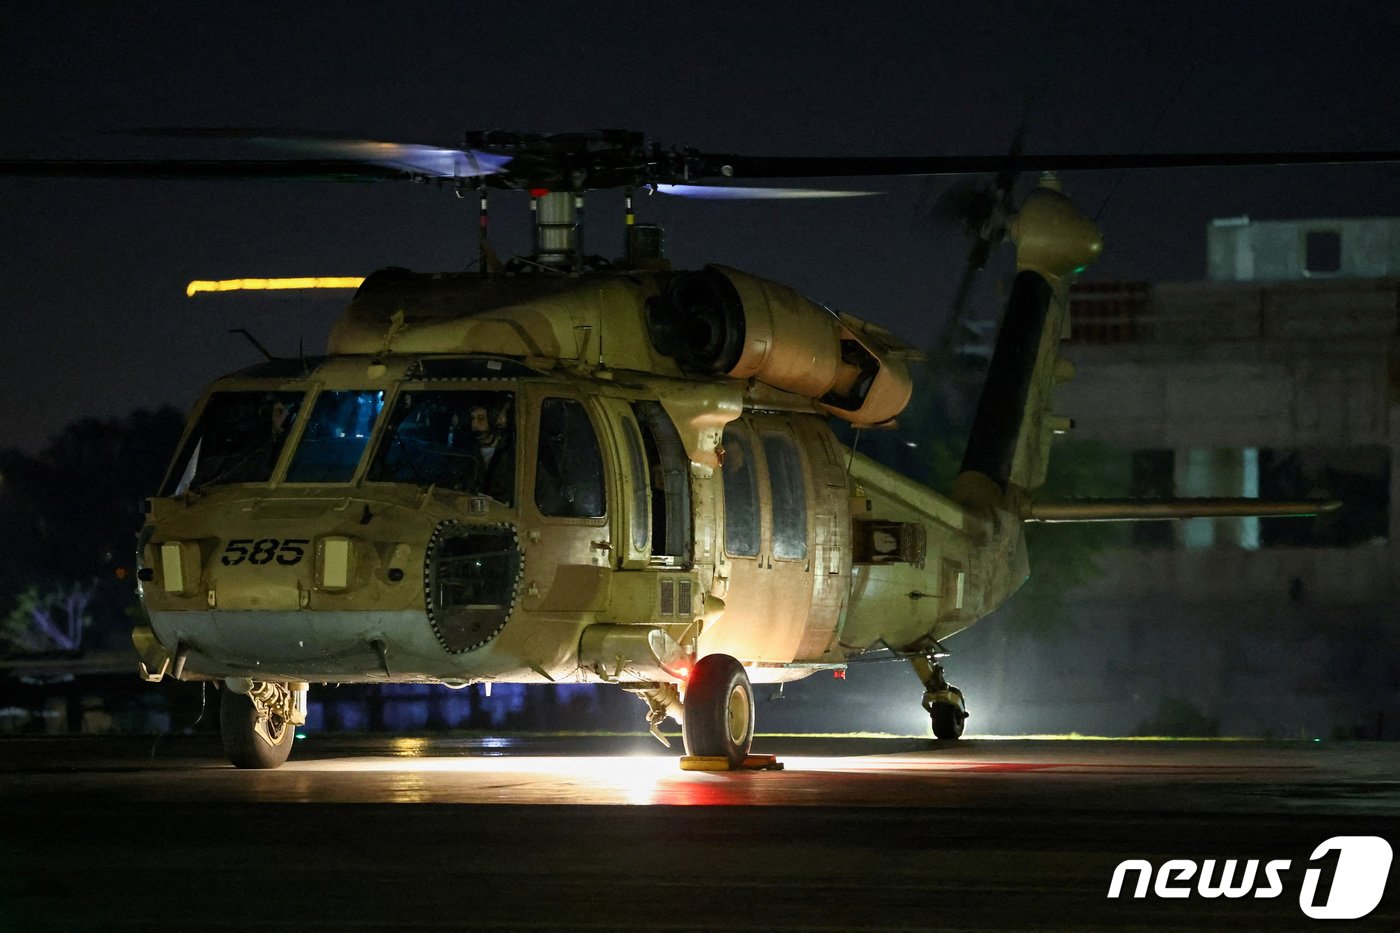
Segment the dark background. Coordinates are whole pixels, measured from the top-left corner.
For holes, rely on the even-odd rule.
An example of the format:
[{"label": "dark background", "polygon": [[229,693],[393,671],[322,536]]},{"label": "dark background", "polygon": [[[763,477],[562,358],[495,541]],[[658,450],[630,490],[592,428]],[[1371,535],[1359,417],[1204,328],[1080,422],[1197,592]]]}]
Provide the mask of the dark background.
[{"label": "dark background", "polygon": [[[606,127],[638,129],[667,144],[757,155],[1006,154],[1022,129],[1026,153],[1206,152],[1400,149],[1400,12],[1389,3],[829,3],[709,4],[415,3],[220,4],[72,2],[0,10],[0,158],[276,156],[222,142],[137,138],[124,132],[141,127],[265,127],[454,146],[467,128],[554,132]],[[0,613],[23,588],[98,579],[85,650],[126,651],[131,581],[118,579],[142,497],[156,487],[179,426],[175,411],[132,418],[133,409],[187,408],[211,378],[259,359],[229,328],[246,326],[275,353],[318,352],[348,292],[184,296],[190,279],[304,275],[363,275],[386,265],[454,271],[475,260],[476,203],[432,186],[0,179],[0,359],[6,408],[0,434]],[[669,252],[680,269],[721,262],[794,285],[814,298],[891,328],[919,346],[935,342],[965,264],[968,240],[932,207],[954,179],[891,178],[835,182],[883,196],[823,202],[692,202],[656,196],[639,205],[641,220],[666,224]],[[1372,166],[1065,173],[1065,187],[1104,228],[1105,255],[1086,280],[1202,279],[1206,226],[1213,217],[1289,218],[1400,215],[1400,167]],[[763,690],[763,728],[923,730],[917,681],[903,664],[858,664],[845,683],[816,677],[775,701]],[[492,712],[492,728],[537,709],[521,687],[492,701],[452,696],[448,707],[406,687],[382,700],[395,728]],[[1009,628],[984,625],[960,641],[955,677],[976,697],[998,696]],[[636,726],[636,701],[599,690],[578,709],[563,695],[545,703],[554,724]],[[524,195],[510,191],[493,200],[493,238],[503,256],[528,251]],[[589,197],[589,252],[621,253],[620,195],[602,191]],[[1061,590],[1073,584],[1077,552],[1062,539],[1037,551],[1037,579]],[[971,315],[996,318],[1011,251],[1001,250],[972,292]],[[911,408],[902,433],[955,465],[958,440]],[[167,697],[177,727],[199,716],[197,694]],[[325,708],[322,725],[353,729],[337,708]],[[976,729],[1016,727],[981,715]],[[156,694],[131,678],[130,699]],[[1057,472],[1077,461],[1061,449]],[[82,716],[76,693],[66,713]]]},{"label": "dark background", "polygon": [[[751,154],[840,155],[1006,152],[1024,119],[1027,152],[1213,151],[1400,148],[1400,12],[1390,3],[831,3],[714,4],[410,3],[224,4],[76,2],[5,7],[0,26],[0,158],[211,155],[211,147],[122,137],[120,130],[154,126],[223,126],[321,130],[380,139],[455,144],[462,129],[504,128],[548,132],[605,127],[637,128],[667,143]],[[255,351],[225,330],[244,325],[278,353],[318,351],[346,293],[183,297],[191,278],[363,274],[391,263],[423,270],[459,269],[473,259],[474,204],[418,185],[0,180],[0,318],[8,325],[0,356],[7,404],[0,445],[34,451],[78,416],[120,417],[135,407],[187,406],[211,377],[255,360]],[[946,179],[883,179],[866,186],[884,197],[821,203],[693,203],[655,198],[642,206],[643,219],[664,222],[677,266],[722,261],[793,284],[817,299],[895,328],[918,344],[934,339],[968,247],[957,229],[927,216]],[[1394,166],[1068,173],[1065,185],[1104,226],[1107,252],[1089,278],[1188,279],[1204,276],[1204,227],[1209,219],[1400,214],[1400,176]],[[590,251],[620,253],[617,195],[592,197]],[[522,196],[495,201],[499,251],[525,252]],[[974,311],[992,317],[997,304],[995,264],[974,296]]]}]

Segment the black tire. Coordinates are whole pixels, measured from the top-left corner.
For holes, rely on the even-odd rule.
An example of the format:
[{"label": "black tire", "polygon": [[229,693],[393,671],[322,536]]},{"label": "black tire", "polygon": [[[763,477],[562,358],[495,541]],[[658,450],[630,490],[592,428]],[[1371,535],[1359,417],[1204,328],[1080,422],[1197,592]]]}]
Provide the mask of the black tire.
[{"label": "black tire", "polygon": [[269,723],[269,732],[279,740],[275,745],[270,745],[254,732],[257,717],[253,702],[248,696],[225,689],[221,692],[220,711],[221,738],[227,757],[235,767],[245,769],[271,769],[279,767],[288,759],[295,736],[295,726],[273,715]]},{"label": "black tire", "polygon": [[741,765],[747,755],[753,739],[755,702],[752,687],[743,666],[733,657],[721,653],[700,658],[686,684],[683,702],[684,707],[683,739],[687,756],[726,757],[735,766]]},{"label": "black tire", "polygon": [[948,703],[936,703],[930,711],[933,732],[936,738],[942,740],[958,740],[963,734],[966,714],[955,705]]}]

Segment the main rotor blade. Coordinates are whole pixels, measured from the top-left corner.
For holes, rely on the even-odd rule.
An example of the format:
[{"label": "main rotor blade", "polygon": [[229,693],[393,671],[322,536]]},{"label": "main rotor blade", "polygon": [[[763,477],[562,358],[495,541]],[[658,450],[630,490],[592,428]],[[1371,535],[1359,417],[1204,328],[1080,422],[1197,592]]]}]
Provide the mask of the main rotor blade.
[{"label": "main rotor blade", "polygon": [[356,161],[386,167],[403,169],[417,176],[451,178],[467,178],[500,173],[512,157],[473,148],[375,140],[301,131],[295,133],[270,129],[226,128],[149,127],[131,131],[128,135],[159,138],[237,140],[299,153],[308,158]]},{"label": "main rotor blade", "polygon": [[691,177],[758,178],[785,178],[971,174],[975,173],[1126,169],[1150,169],[1381,163],[1400,162],[1400,150],[1379,150],[1371,151],[1342,151],[1199,153],[1082,154],[870,157],[781,157],[699,154],[700,171]]},{"label": "main rotor blade", "polygon": [[[56,159],[0,160],[0,176],[35,177],[232,180],[237,179],[357,182],[390,180],[477,179],[494,187],[516,188],[539,187],[574,190],[649,185],[674,186],[670,193],[701,197],[855,197],[867,192],[792,193],[795,189],[766,189],[784,194],[755,194],[756,189],[714,187],[695,195],[689,182],[710,179],[760,179],[1033,172],[1043,171],[1387,163],[1400,162],[1400,151],[1188,153],[860,157],[781,157],[722,155],[639,146],[630,138],[616,145],[604,137],[596,149],[589,148],[590,138],[550,137],[536,153],[533,140],[495,146],[454,148],[356,139],[242,135],[329,156],[292,159],[138,159],[116,160]],[[189,131],[199,136],[254,131]]]},{"label": "main rotor blade", "polygon": [[0,176],[42,178],[147,179],[313,181],[338,182],[366,182],[392,180],[411,180],[423,175],[406,169],[351,160],[322,159],[268,160],[0,160]]},{"label": "main rotor blade", "polygon": [[328,141],[281,139],[268,139],[282,148],[299,149],[308,153],[323,153],[334,158],[357,161],[389,168],[398,168],[419,176],[445,178],[466,178],[497,174],[510,162],[512,157],[471,149],[441,147],[426,145],[351,139]]},{"label": "main rotor blade", "polygon": [[650,188],[660,194],[697,199],[732,200],[755,199],[774,200],[797,199],[824,199],[874,196],[882,192],[822,189],[724,186],[672,184],[655,184]]}]

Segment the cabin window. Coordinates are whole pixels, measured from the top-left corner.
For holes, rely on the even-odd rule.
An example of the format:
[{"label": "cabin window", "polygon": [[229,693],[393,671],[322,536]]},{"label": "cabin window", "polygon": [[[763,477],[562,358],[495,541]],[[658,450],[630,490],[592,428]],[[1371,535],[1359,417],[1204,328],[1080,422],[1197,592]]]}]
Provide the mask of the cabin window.
[{"label": "cabin window", "polygon": [[807,552],[807,526],[805,481],[800,454],[792,437],[786,433],[763,432],[764,455],[768,465],[773,514],[772,545],[773,557],[780,559],[805,559]]},{"label": "cabin window", "polygon": [[383,390],[353,390],[348,391],[324,391],[318,396],[307,425],[298,444],[286,477],[288,483],[344,483],[352,480],[384,403]]},{"label": "cabin window", "polygon": [[756,557],[760,548],[760,522],[757,490],[758,476],[751,438],[748,430],[738,423],[731,423],[725,427],[722,438],[723,458],[723,477],[725,508],[725,550],[730,556]]},{"label": "cabin window", "polygon": [[400,392],[366,478],[370,482],[411,483],[422,487],[433,486],[476,495],[483,494],[507,505],[514,504],[515,474],[514,393],[503,391],[447,390]]},{"label": "cabin window", "polygon": [[691,492],[689,482],[689,456],[674,424],[660,403],[653,401],[640,401],[632,405],[641,426],[646,457],[649,467],[653,553],[653,562],[671,566],[687,566],[690,562],[692,539]]},{"label": "cabin window", "polygon": [[648,545],[651,523],[649,518],[650,498],[647,466],[642,451],[642,444],[636,424],[629,419],[623,418],[623,428],[631,486],[630,523],[631,545],[634,551],[645,551]]},{"label": "cabin window", "polygon": [[181,495],[189,490],[234,483],[264,483],[270,481],[286,441],[291,433],[304,398],[304,392],[241,391],[237,392],[217,392],[211,395],[177,459],[162,495]]},{"label": "cabin window", "polygon": [[535,499],[542,516],[580,518],[599,517],[605,514],[605,496],[602,457],[596,433],[583,405],[574,399],[547,398],[541,406],[535,489]]}]

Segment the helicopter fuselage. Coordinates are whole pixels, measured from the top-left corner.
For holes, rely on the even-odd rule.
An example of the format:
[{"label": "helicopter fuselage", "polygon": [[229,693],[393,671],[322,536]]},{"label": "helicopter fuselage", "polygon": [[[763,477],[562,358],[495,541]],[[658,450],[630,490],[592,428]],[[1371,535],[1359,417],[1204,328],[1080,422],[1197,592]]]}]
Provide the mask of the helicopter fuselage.
[{"label": "helicopter fuselage", "polygon": [[[555,332],[579,331],[574,359],[550,359],[530,320],[538,306],[475,317],[495,334],[482,352],[393,352],[392,339],[410,331],[402,305],[379,315],[388,322],[379,352],[338,353],[314,360],[275,360],[215,382],[196,409],[164,489],[152,502],[141,544],[143,594],[151,624],[135,636],[146,668],[185,677],[289,682],[683,682],[696,658],[721,652],[739,659],[757,683],[796,679],[874,649],[918,650],[970,624],[1009,595],[1027,574],[1019,518],[993,510],[965,508],[843,446],[829,427],[831,404],[755,381],[636,365],[646,338],[624,322],[642,319],[654,289],[623,281],[633,300],[583,316],[556,284],[550,300],[569,310]],[[853,408],[883,390],[868,364],[861,386],[826,398]],[[615,363],[586,353],[593,327],[614,334]],[[619,286],[616,280],[575,286],[590,299]],[[451,316],[425,326],[458,327]],[[812,373],[789,365],[800,381]]]}]

